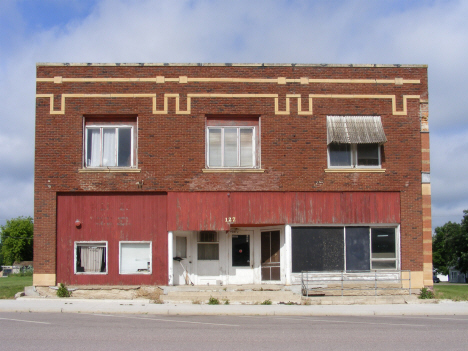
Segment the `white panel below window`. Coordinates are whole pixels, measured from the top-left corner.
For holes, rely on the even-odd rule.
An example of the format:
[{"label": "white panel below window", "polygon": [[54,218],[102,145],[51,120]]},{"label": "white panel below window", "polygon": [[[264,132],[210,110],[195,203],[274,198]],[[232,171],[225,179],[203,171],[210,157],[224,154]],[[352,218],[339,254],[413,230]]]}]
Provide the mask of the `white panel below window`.
[{"label": "white panel below window", "polygon": [[151,273],[151,247],[150,243],[123,243],[122,241],[120,249],[120,274],[145,273]]}]

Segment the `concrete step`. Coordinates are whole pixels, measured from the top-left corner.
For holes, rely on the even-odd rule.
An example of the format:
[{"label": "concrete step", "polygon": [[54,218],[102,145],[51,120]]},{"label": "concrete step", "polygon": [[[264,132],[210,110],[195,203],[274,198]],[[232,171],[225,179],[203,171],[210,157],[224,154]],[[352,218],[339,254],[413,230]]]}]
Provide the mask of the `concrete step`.
[{"label": "concrete step", "polygon": [[260,304],[268,300],[275,304],[281,303],[301,303],[301,296],[290,291],[227,291],[220,290],[222,291],[171,291],[166,295],[161,295],[160,298],[163,302],[170,303],[194,303],[207,304],[210,298],[216,298],[221,305],[226,302],[237,304]]},{"label": "concrete step", "polygon": [[[336,288],[317,288],[311,289],[309,288],[308,292],[308,296],[402,296],[409,295],[408,289],[397,289],[387,290],[377,289],[377,291],[371,289],[367,290],[361,289],[347,289],[343,290]],[[304,291],[302,295],[307,295]]]},{"label": "concrete step", "polygon": [[302,305],[371,305],[394,304],[405,304],[436,303],[437,300],[421,300],[415,295],[408,295],[404,296],[336,296],[314,297],[302,297]]}]

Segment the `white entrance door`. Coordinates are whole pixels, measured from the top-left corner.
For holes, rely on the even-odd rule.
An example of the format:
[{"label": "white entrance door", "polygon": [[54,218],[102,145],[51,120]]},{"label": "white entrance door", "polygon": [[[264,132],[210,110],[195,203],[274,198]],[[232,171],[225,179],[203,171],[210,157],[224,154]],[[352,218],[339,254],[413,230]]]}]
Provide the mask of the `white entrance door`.
[{"label": "white entrance door", "polygon": [[174,285],[187,285],[191,284],[190,274],[192,266],[191,261],[190,249],[189,236],[188,234],[174,234],[173,241],[173,251],[174,255],[173,260],[173,273]]},{"label": "white entrance door", "polygon": [[244,230],[235,232],[229,233],[229,251],[228,255],[229,279],[228,284],[252,284],[254,279],[253,244],[253,231]]}]

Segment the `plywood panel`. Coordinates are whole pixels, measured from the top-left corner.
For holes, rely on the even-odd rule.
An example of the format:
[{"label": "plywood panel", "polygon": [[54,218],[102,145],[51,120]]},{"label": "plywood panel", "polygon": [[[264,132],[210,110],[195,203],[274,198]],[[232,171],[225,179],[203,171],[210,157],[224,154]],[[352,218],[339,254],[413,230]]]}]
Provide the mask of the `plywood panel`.
[{"label": "plywood panel", "polygon": [[302,271],[335,271],[344,269],[344,257],[343,253],[344,247],[344,228],[322,227],[297,227],[292,229],[292,273],[299,273]]}]

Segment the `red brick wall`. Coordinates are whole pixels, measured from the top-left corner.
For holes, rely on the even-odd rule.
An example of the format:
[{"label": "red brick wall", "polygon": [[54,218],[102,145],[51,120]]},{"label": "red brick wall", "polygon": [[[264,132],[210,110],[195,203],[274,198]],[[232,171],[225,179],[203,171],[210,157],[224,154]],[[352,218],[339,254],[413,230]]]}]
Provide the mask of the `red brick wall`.
[{"label": "red brick wall", "polygon": [[[49,98],[37,97],[36,102],[35,211],[35,273],[52,273],[56,271],[56,192],[123,191],[143,192],[164,191],[395,191],[401,192],[401,240],[402,268],[421,271],[423,262],[422,249],[421,141],[419,113],[420,105],[419,99],[407,99],[407,115],[393,115],[391,98],[313,98],[313,115],[298,115],[296,99],[291,99],[290,114],[275,114],[274,98],[192,98],[190,114],[175,114],[175,99],[169,98],[168,114],[153,114],[152,98],[79,97],[66,98],[65,114],[50,114]],[[54,110],[61,110],[61,94],[157,94],[157,110],[163,110],[164,94],[174,93],[181,94],[180,109],[186,110],[186,94],[214,93],[231,94],[279,94],[279,111],[285,111],[285,94],[300,94],[302,98],[302,111],[308,110],[308,94],[396,95],[396,111],[403,110],[403,95],[417,95],[427,100],[427,68],[422,66],[385,67],[281,66],[117,66],[37,65],[37,78],[153,78],[160,76],[175,78],[181,76],[207,78],[260,78],[359,79],[390,79],[399,78],[420,80],[420,84],[380,84],[292,83],[282,84],[270,83],[198,82],[190,83],[166,82],[162,85],[155,82],[65,82],[59,84],[37,81],[37,94],[54,94]],[[382,168],[387,170],[383,173],[327,173],[326,115],[380,115],[388,141],[384,146]],[[261,163],[264,173],[202,173],[205,166],[205,122],[207,114],[245,114],[260,115],[261,131]],[[79,173],[83,162],[83,115],[137,115],[138,124],[138,173]],[[144,184],[140,190],[135,183],[142,180]]]}]

